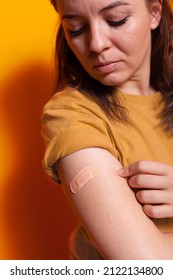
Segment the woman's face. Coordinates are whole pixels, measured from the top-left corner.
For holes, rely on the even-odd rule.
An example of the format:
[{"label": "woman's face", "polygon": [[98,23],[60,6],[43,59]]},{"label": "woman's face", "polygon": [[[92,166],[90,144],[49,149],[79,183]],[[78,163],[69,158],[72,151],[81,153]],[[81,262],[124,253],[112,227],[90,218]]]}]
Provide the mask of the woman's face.
[{"label": "woman's face", "polygon": [[145,0],[75,0],[71,1],[67,0],[58,0],[57,4],[60,17],[67,41],[71,49],[90,76],[106,85],[115,86],[121,90],[127,91],[135,86],[139,87],[143,84],[149,83],[150,71],[151,37],[151,30],[157,28],[159,21],[156,7],[153,10],[154,14],[150,13]]}]

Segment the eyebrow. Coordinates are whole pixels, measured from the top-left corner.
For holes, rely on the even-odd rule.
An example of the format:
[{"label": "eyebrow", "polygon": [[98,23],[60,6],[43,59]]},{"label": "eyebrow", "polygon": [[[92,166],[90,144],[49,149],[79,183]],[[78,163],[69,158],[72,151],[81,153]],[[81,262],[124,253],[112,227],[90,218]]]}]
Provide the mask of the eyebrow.
[{"label": "eyebrow", "polygon": [[110,4],[102,9],[101,9],[100,13],[101,13],[108,10],[112,9],[116,7],[123,6],[127,6],[130,4],[126,2],[125,2],[118,0],[120,1],[117,1],[113,3]]},{"label": "eyebrow", "polygon": [[[99,11],[100,14],[104,12],[120,6],[126,6],[130,5],[129,3],[119,0],[115,2],[114,2],[103,8]],[[65,14],[63,15],[61,20],[66,19],[81,18],[81,16],[73,14]]]}]

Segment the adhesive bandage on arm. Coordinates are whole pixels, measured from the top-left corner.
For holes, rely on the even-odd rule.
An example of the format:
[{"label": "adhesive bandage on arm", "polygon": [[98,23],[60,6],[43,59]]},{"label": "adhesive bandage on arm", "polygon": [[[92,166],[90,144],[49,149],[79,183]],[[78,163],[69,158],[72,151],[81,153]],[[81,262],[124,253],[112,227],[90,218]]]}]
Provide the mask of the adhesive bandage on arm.
[{"label": "adhesive bandage on arm", "polygon": [[89,181],[99,175],[101,172],[99,168],[96,164],[97,163],[93,163],[84,168],[77,174],[75,176],[70,183],[70,188],[73,194],[77,194],[82,187]]}]

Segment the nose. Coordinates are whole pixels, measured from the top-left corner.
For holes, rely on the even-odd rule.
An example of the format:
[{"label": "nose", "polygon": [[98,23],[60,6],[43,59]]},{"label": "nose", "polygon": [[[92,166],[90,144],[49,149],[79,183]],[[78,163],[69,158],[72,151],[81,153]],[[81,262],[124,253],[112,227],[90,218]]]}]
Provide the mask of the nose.
[{"label": "nose", "polygon": [[95,53],[100,53],[106,49],[108,49],[110,47],[111,43],[108,37],[108,34],[106,34],[105,30],[103,30],[101,26],[96,26],[90,30],[89,42],[89,46],[90,50],[91,51]]}]

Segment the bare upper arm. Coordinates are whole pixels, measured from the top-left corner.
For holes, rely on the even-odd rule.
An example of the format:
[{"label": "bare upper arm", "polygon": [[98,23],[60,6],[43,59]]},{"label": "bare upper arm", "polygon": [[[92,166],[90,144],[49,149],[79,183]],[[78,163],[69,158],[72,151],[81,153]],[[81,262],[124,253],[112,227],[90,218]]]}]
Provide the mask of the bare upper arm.
[{"label": "bare upper arm", "polygon": [[[71,204],[75,210],[82,224],[95,243],[98,249],[106,259],[155,259],[163,257],[162,246],[160,246],[162,236],[160,232],[149,218],[144,214],[141,206],[137,201],[134,194],[128,185],[126,180],[118,176],[116,172],[121,166],[118,160],[106,150],[98,148],[91,148],[78,151],[60,160],[57,165],[59,175]],[[86,183],[76,195],[72,193],[69,186],[71,181],[78,172],[85,167],[89,165],[94,162],[98,165],[100,171],[99,175]]]}]

